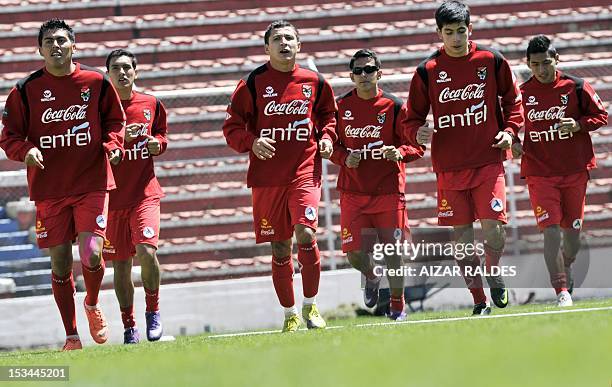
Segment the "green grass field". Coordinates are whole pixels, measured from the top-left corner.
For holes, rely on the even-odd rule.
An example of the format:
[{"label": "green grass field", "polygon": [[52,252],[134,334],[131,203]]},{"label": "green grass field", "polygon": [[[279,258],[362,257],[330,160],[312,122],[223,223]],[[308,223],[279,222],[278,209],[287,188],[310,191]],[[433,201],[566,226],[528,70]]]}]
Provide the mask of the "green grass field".
[{"label": "green grass field", "polygon": [[[69,365],[71,382],[21,382],[12,384],[19,386],[63,385],[92,386],[321,386],[501,386],[612,387],[612,309],[571,313],[516,316],[501,318],[471,318],[463,320],[367,326],[358,325],[387,322],[384,318],[360,318],[329,321],[329,325],[343,327],[321,331],[306,331],[293,334],[268,334],[220,338],[206,336],[178,337],[175,342],[145,343],[133,346],[115,345],[94,346],[68,353],[47,350],[0,353],[0,365]],[[494,315],[554,311],[559,310],[553,304],[536,304],[494,310]],[[470,313],[466,310],[444,313],[418,313],[410,316],[410,321],[464,317]],[[612,299],[577,302],[573,309],[612,307]]]}]

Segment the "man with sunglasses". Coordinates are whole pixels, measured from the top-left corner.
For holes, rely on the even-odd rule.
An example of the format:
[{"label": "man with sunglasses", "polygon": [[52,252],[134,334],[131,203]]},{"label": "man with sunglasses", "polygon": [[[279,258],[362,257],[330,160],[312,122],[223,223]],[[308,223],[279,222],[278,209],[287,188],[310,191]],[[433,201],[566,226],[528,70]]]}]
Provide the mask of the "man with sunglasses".
[{"label": "man with sunglasses", "polygon": [[[431,157],[434,171],[437,175],[438,201],[438,221],[440,225],[453,227],[455,241],[467,247],[474,244],[473,222],[479,218],[482,225],[487,274],[494,274],[504,250],[505,242],[506,204],[503,160],[507,158],[508,149],[523,123],[521,97],[509,64],[499,52],[469,40],[472,30],[469,7],[459,1],[446,1],[435,12],[438,35],[444,45],[417,67],[411,82],[408,103],[408,114],[405,124],[412,144],[431,144]],[[458,261],[474,301],[473,315],[490,314],[491,310],[482,287],[479,256],[473,255]],[[500,275],[486,275],[493,301],[500,309],[508,305],[508,291]],[[433,128],[423,127],[431,106],[434,122]]]},{"label": "man with sunglasses", "polygon": [[270,60],[240,81],[231,99],[223,129],[228,145],[238,152],[249,153],[249,166],[246,183],[253,190],[253,217],[257,243],[272,242],[272,278],[277,295],[285,313],[283,332],[296,332],[301,325],[294,299],[293,285],[292,236],[295,232],[302,278],[304,300],[302,314],[308,328],[325,328],[326,324],[319,312],[315,300],[319,286],[321,263],[316,238],[318,206],[321,193],[321,157],[327,158],[331,156],[336,138],[335,127],[336,105],[331,87],[319,73],[296,65],[296,57],[301,48],[298,32],[292,24],[281,20],[270,23],[264,35],[265,51]]},{"label": "man with sunglasses", "polygon": [[[337,187],[340,192],[342,243],[343,251],[347,253],[349,262],[366,277],[364,300],[367,307],[374,307],[378,299],[378,290],[381,278],[375,274],[374,265],[368,254],[369,248],[361,234],[373,228],[380,243],[395,243],[398,229],[402,239],[408,232],[407,214],[404,194],[406,176],[404,163],[423,157],[424,147],[408,145],[401,129],[402,119],[405,115],[405,106],[399,98],[385,92],[377,86],[382,74],[380,61],[373,51],[364,48],[355,53],[349,63],[350,77],[355,85],[354,89],[337,99],[338,107],[338,137],[331,160],[341,167],[338,178]],[[403,276],[388,276],[391,290],[390,318],[399,321],[405,319]],[[385,257],[388,269],[398,269],[401,265],[401,256],[390,255]]]}]

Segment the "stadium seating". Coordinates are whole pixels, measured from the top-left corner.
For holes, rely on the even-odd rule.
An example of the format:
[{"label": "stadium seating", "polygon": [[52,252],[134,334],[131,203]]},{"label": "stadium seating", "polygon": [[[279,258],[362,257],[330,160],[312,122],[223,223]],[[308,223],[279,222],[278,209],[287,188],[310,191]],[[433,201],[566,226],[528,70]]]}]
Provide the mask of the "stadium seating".
[{"label": "stadium seating", "polygon": [[[16,81],[42,65],[34,47],[39,22],[52,15],[72,19],[77,33],[78,61],[101,67],[105,56],[112,48],[129,47],[138,54],[140,74],[138,84],[141,90],[157,93],[167,106],[171,131],[169,149],[157,162],[157,173],[167,195],[162,202],[162,229],[159,255],[165,283],[266,274],[270,271],[268,246],[255,246],[251,225],[251,196],[244,183],[247,159],[227,148],[221,129],[229,96],[238,79],[266,60],[262,48],[262,31],[270,21],[282,16],[291,20],[300,28],[304,49],[299,60],[311,57],[328,79],[347,78],[346,62],[355,50],[364,46],[376,48],[384,64],[383,88],[405,99],[409,84],[405,78],[399,82],[391,76],[413,73],[414,67],[439,44],[431,17],[437,2],[392,0],[349,2],[345,1],[293,0],[290,6],[278,7],[276,1],[240,1],[236,0],[131,2],[111,6],[105,1],[78,2],[42,0],[0,0],[4,12],[0,16],[0,106]],[[534,33],[541,32],[553,36],[564,62],[583,61],[570,72],[592,82],[607,107],[612,101],[612,6],[604,0],[575,0],[569,6],[567,1],[477,1],[471,2],[476,41],[501,49],[514,65],[522,65],[526,39]],[[50,292],[48,258],[31,243],[27,232],[0,210],[0,278],[13,278],[17,286],[16,296]],[[612,127],[593,133],[600,168],[593,172],[587,199],[585,236],[600,243],[612,243],[612,236],[607,230],[612,224],[609,187],[612,182]],[[409,165],[407,190],[411,227],[437,226],[434,176],[427,156]],[[541,237],[536,228],[524,184],[514,172],[515,187],[510,191],[516,198],[516,224],[530,251],[541,249]],[[28,195],[22,165],[5,159],[0,153],[0,204]],[[338,193],[332,189],[330,207],[333,223],[319,229],[320,244],[327,250],[324,236],[328,229],[338,234]],[[331,251],[323,251],[323,266],[329,269],[332,255],[340,266],[345,265],[337,239]],[[188,89],[223,88],[216,94],[182,93]],[[338,168],[331,165],[328,180],[333,189]],[[336,93],[348,90],[337,81]]]}]

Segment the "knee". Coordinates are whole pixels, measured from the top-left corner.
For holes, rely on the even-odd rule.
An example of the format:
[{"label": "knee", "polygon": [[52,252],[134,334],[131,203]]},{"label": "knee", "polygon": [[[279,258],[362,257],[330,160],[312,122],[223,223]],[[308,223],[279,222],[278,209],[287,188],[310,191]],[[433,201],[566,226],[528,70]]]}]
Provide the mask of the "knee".
[{"label": "knee", "polygon": [[358,251],[351,251],[347,253],[347,258],[352,267],[356,268],[360,267],[361,263],[361,253]]},{"label": "knee", "polygon": [[291,255],[291,239],[286,241],[272,242],[272,251],[273,257],[279,264],[282,260],[284,262],[285,258]]},{"label": "knee", "polygon": [[316,240],[316,237],[315,230],[307,226],[301,225],[296,225],[295,230],[296,239],[298,244],[304,244],[311,243]]},{"label": "knee", "polygon": [[117,280],[124,280],[130,278],[131,278],[131,270],[132,264],[128,261],[113,261],[114,278]]},{"label": "knee", "polygon": [[136,251],[137,249],[137,257],[139,261],[142,266],[158,266],[156,254],[156,250],[154,247],[145,245],[138,245]]},{"label": "knee", "polygon": [[495,224],[483,230],[485,241],[485,243],[494,249],[499,250],[504,248],[506,236],[505,231],[502,224]]}]

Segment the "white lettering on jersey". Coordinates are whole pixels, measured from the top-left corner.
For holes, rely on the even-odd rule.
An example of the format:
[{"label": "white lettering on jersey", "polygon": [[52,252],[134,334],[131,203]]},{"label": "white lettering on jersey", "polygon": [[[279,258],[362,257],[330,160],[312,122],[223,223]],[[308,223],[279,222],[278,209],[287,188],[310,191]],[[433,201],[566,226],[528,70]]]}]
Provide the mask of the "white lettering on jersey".
[{"label": "white lettering on jersey", "polygon": [[462,127],[466,126],[479,125],[487,121],[487,107],[483,99],[481,102],[466,108],[464,113],[444,115],[438,118],[438,128],[441,129],[452,127]]},{"label": "white lettering on jersey", "polygon": [[150,157],[150,154],[147,147],[148,139],[144,139],[144,140],[133,143],[135,144],[131,148],[125,149],[125,153],[128,161],[131,161],[141,159],[146,159]]},{"label": "white lettering on jersey", "polygon": [[565,140],[569,139],[573,137],[573,132],[563,132],[558,130],[559,125],[556,123],[551,125],[548,130],[540,131],[529,131],[529,139],[533,142],[547,142],[554,141],[557,139],[561,140]]},{"label": "white lettering on jersey", "polygon": [[349,125],[345,127],[345,136],[351,138],[380,138],[381,134],[382,126],[371,125],[367,125],[362,128],[354,128]]},{"label": "white lettering on jersey", "polygon": [[566,106],[553,106],[546,110],[542,110],[538,111],[534,109],[529,110],[527,114],[527,119],[532,122],[538,121],[549,120],[559,120],[565,116]]},{"label": "white lettering on jersey", "polygon": [[88,107],[87,103],[83,105],[73,105],[68,107],[68,108],[55,111],[51,108],[46,109],[43,114],[41,118],[41,123],[62,122],[80,120],[86,119],[86,112]]},{"label": "white lettering on jersey", "polygon": [[[305,142],[309,141],[311,132],[311,123],[310,118],[304,118],[306,119],[295,121],[289,124],[287,128],[265,128],[261,129],[260,136],[262,138],[270,138],[279,141],[290,141],[293,139],[300,142]],[[306,125],[306,127],[298,127],[301,125]]]},{"label": "white lettering on jersey", "polygon": [[366,144],[360,149],[355,149],[347,148],[348,151],[352,153],[355,152],[360,153],[361,157],[361,160],[365,160],[369,159],[374,160],[384,160],[384,153],[382,149],[384,143],[381,139],[380,141],[373,142]]},{"label": "white lettering on jersey", "polygon": [[[86,146],[91,143],[91,135],[89,130],[90,126],[89,122],[86,122],[79,125],[76,125],[70,129],[67,130],[64,134],[41,136],[39,140],[41,150],[42,149],[53,149],[73,146]],[[83,129],[87,129],[87,131],[82,131]]]},{"label": "white lettering on jersey", "polygon": [[265,106],[264,113],[266,116],[279,115],[307,115],[308,113],[309,100],[293,100],[289,102],[285,103],[276,103],[276,101],[272,100]]},{"label": "white lettering on jersey", "polygon": [[444,103],[461,100],[465,101],[473,99],[483,99],[484,95],[485,83],[475,84],[476,83],[467,85],[463,88],[452,90],[448,87],[444,88],[439,95],[439,102]]}]

